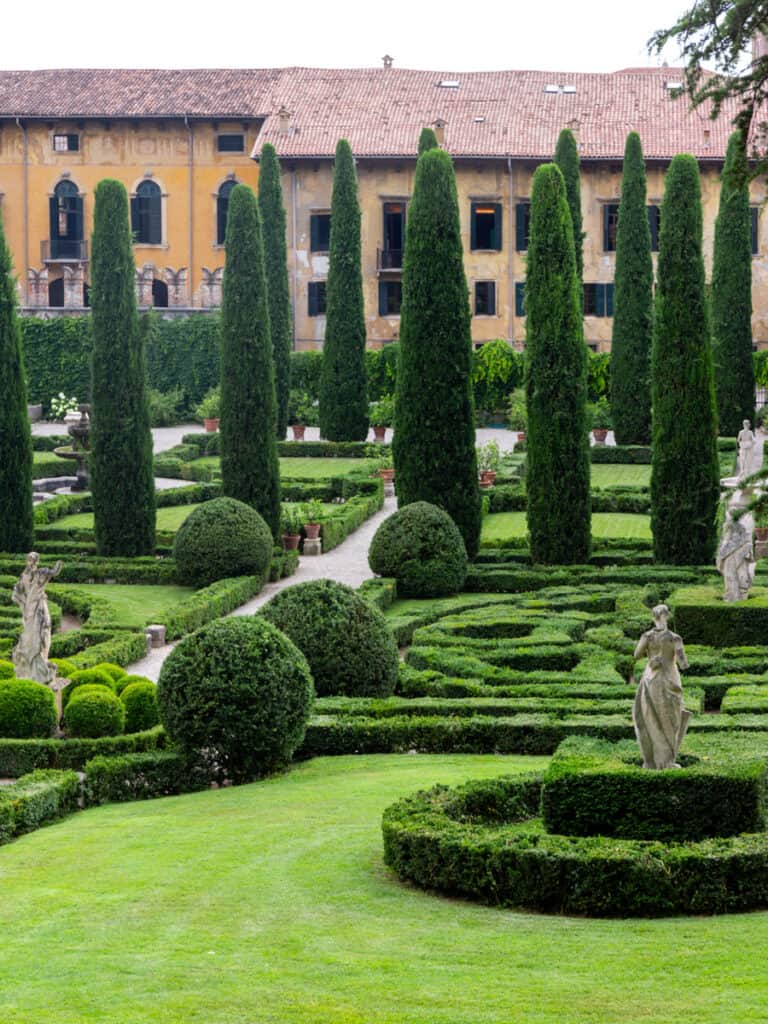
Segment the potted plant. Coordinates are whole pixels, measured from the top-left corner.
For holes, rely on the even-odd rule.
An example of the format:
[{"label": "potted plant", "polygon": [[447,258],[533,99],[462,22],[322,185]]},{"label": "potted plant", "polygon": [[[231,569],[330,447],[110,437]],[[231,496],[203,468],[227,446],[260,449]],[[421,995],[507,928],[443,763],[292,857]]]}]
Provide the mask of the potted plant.
[{"label": "potted plant", "polygon": [[302,517],[298,507],[295,505],[286,504],[281,511],[281,526],[283,546],[285,550],[296,550],[299,545],[301,535]]},{"label": "potted plant", "polygon": [[56,421],[73,422],[77,422],[80,418],[80,414],[78,410],[78,401],[76,397],[67,398],[63,392],[61,392],[50,400],[50,410],[51,418]]},{"label": "potted plant", "polygon": [[220,388],[217,386],[207,392],[195,410],[197,417],[203,420],[205,431],[213,433],[218,431],[220,410]]},{"label": "potted plant", "polygon": [[317,499],[312,499],[303,507],[303,517],[304,521],[303,525],[306,539],[313,540],[319,538],[322,522],[323,507],[321,502]]},{"label": "potted plant", "polygon": [[607,437],[608,431],[612,428],[612,423],[610,406],[607,400],[603,398],[593,405],[591,412],[591,420],[593,437],[597,445],[604,445]]},{"label": "potted plant", "polygon": [[312,403],[308,392],[297,389],[292,389],[289,393],[288,418],[293,434],[293,439],[299,441],[304,440],[305,430],[312,415]]},{"label": "potted plant", "polygon": [[476,448],[478,470],[480,482],[480,486],[486,488],[494,485],[500,463],[501,455],[498,443],[495,441],[491,441],[484,445]]},{"label": "potted plant", "polygon": [[369,421],[374,433],[375,442],[383,442],[385,439],[386,428],[392,426],[394,417],[394,396],[388,394],[383,396],[380,400],[371,404],[369,414]]},{"label": "potted plant", "polygon": [[391,448],[380,453],[374,475],[378,475],[385,483],[391,483],[394,479],[394,470]]},{"label": "potted plant", "polygon": [[755,524],[754,531],[754,537],[756,542],[763,543],[768,541],[768,505],[765,507],[756,509],[754,515],[754,520]]},{"label": "potted plant", "polygon": [[527,425],[527,406],[524,389],[520,388],[516,388],[509,396],[507,413],[508,419],[509,429],[518,433],[517,442],[525,442]]}]

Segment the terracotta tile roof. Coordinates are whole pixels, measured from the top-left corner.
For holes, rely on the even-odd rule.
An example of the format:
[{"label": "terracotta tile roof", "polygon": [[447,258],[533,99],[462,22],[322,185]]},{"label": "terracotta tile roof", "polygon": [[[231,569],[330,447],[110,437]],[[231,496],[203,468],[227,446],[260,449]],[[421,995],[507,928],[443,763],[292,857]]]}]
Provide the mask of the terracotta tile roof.
[{"label": "terracotta tile roof", "polygon": [[[398,69],[334,70],[287,68],[271,85],[271,113],[260,135],[255,153],[265,141],[272,142],[283,157],[331,157],[339,137],[347,137],[356,156],[414,156],[420,129],[441,117],[446,123],[445,148],[456,157],[490,156],[540,159],[551,157],[558,133],[564,126],[577,127],[582,158],[621,159],[628,131],[639,131],[647,158],[667,159],[679,152],[689,152],[703,159],[724,157],[731,124],[727,109],[716,122],[710,121],[707,109],[690,112],[686,99],[673,99],[665,83],[679,80],[681,73],[669,68],[633,69],[607,74],[525,71],[461,73]],[[288,133],[281,133],[277,112],[283,104],[292,114]],[[546,92],[546,86],[575,87],[575,91]],[[439,86],[440,81],[458,81],[458,87]]]},{"label": "terracotta tile roof", "polygon": [[188,115],[196,117],[255,117],[264,113],[271,82],[281,76],[281,70],[243,70],[223,69],[201,70],[119,70],[64,69],[33,71],[0,71],[0,117],[18,116],[52,118],[151,118]]}]

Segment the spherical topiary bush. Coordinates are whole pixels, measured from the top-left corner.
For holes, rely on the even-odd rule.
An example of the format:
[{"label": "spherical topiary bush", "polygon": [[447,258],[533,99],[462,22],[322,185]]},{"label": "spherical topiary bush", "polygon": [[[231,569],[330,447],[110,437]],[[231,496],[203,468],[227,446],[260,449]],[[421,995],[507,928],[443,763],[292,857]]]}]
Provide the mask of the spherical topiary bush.
[{"label": "spherical topiary bush", "polygon": [[177,533],[173,548],[179,582],[196,587],[203,587],[223,578],[245,575],[265,575],[271,561],[273,545],[271,532],[262,518],[254,509],[242,502],[228,497],[221,497],[203,503],[188,516]]},{"label": "spherical topiary bush", "polygon": [[158,680],[157,693],[161,720],[170,739],[193,761],[203,758],[212,770],[217,765],[231,781],[242,782],[284,767],[302,740],[313,697],[312,679],[305,657],[287,637],[262,618],[247,616],[217,620],[183,639],[165,660]]},{"label": "spherical topiary bush", "polygon": [[452,519],[443,509],[426,502],[415,502],[405,506],[383,522],[374,536],[369,549],[369,566],[375,574],[396,578],[399,596],[422,597],[434,597],[454,594],[460,591],[466,578],[468,559],[462,536]]},{"label": "spherical topiary bush", "polygon": [[5,660],[0,660],[0,679],[13,679],[15,676],[15,668],[12,662]]},{"label": "spherical topiary bush", "polygon": [[107,673],[111,678],[115,684],[128,674],[123,667],[113,663],[98,663],[94,668]]},{"label": "spherical topiary bush", "polygon": [[154,683],[147,681],[145,682],[135,682],[125,688],[120,696],[125,708],[125,724],[124,729],[127,734],[152,728],[159,723],[159,712],[156,693],[156,687]]},{"label": "spherical topiary bush", "polygon": [[112,691],[100,685],[81,686],[73,695],[64,710],[63,718],[65,730],[69,736],[89,738],[118,735],[124,731],[125,711],[122,701]]},{"label": "spherical topiary bush", "polygon": [[122,696],[122,694],[127,687],[135,683],[150,683],[154,686],[155,684],[146,677],[139,675],[126,674],[115,682],[115,691],[118,696]]},{"label": "spherical topiary bush", "polygon": [[114,693],[115,689],[115,684],[111,675],[100,667],[78,670],[70,674],[69,683],[62,691],[62,709],[65,709],[79,687],[86,685],[97,685],[102,686]]},{"label": "spherical topiary bush", "polygon": [[54,694],[47,686],[31,680],[23,679],[10,679],[0,681],[0,737],[21,739],[50,737],[55,729],[57,717]]},{"label": "spherical topiary bush", "polygon": [[55,658],[49,658],[49,663],[54,665],[56,668],[57,676],[60,678],[70,678],[71,674],[77,671],[76,665],[67,659]]},{"label": "spherical topiary bush", "polygon": [[274,597],[259,613],[290,637],[307,658],[318,695],[387,696],[393,692],[398,674],[398,653],[396,644],[380,611],[370,605],[348,586],[332,581],[323,579],[289,587]]}]

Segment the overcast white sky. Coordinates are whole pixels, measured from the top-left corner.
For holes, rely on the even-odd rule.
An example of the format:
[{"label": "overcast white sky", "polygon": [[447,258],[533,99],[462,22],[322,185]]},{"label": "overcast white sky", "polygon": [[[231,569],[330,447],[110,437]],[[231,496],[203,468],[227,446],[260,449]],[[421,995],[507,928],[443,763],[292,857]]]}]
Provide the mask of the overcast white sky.
[{"label": "overcast white sky", "polygon": [[[329,67],[376,67],[386,52],[395,58],[395,66],[450,71],[517,69],[604,71],[659,63],[646,54],[646,42],[654,30],[671,25],[692,0],[540,0],[485,0],[483,4],[435,2],[431,0],[291,0],[281,3],[270,0],[163,0],[157,3],[120,4],[107,0],[84,0],[68,5],[58,0],[39,0],[35,5],[8,0],[3,5],[3,69],[26,69],[68,67],[274,67],[293,65]],[[674,64],[676,53],[666,55]]]}]

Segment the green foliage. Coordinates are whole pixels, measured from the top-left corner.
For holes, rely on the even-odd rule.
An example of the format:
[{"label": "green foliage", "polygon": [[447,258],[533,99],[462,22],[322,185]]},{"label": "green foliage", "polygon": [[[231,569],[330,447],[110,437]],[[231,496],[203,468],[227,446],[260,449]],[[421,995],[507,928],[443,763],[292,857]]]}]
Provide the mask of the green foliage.
[{"label": "green foliage", "polygon": [[311,675],[304,656],[288,638],[261,617],[240,617],[216,621],[182,640],[166,659],[156,689],[162,721],[168,733],[190,761],[205,759],[213,771],[216,765],[233,782],[243,782],[284,767],[303,738],[313,695]]},{"label": "green foliage", "polygon": [[723,602],[721,586],[684,587],[676,590],[670,598],[670,606],[673,610],[675,629],[690,643],[712,643],[713,639],[721,646],[764,643],[768,628],[768,591],[762,587],[753,588],[748,601]]},{"label": "green foliage", "polygon": [[45,685],[26,679],[3,679],[0,683],[0,736],[12,738],[43,738],[51,736],[56,724],[56,710],[53,692]]},{"label": "green foliage", "polygon": [[368,383],[368,396],[371,401],[376,401],[387,395],[393,394],[395,389],[399,351],[399,342],[387,343],[383,348],[374,350],[366,350],[365,354],[366,372]]},{"label": "green foliage", "polygon": [[526,392],[528,412],[527,457],[528,523],[532,559],[541,564],[564,564],[588,561],[591,547],[590,520],[590,462],[586,418],[586,360],[573,241],[573,232],[563,176],[555,164],[539,166],[533,178],[526,286]]},{"label": "green foliage", "polygon": [[126,674],[116,681],[115,690],[118,696],[122,696],[123,691],[129,686],[135,683],[143,683],[152,682],[148,678],[138,675],[130,674]]},{"label": "green foliage", "polygon": [[221,345],[221,475],[224,494],[252,506],[263,518],[276,539],[279,531],[280,497],[279,466],[276,445],[276,398],[268,299],[260,214],[256,198],[247,185],[233,187],[229,200],[226,236],[226,256],[223,286]]},{"label": "green foliage", "polygon": [[68,735],[75,737],[94,738],[119,735],[123,732],[125,720],[125,709],[120,699],[111,691],[102,686],[84,687],[71,697],[64,711],[64,727]]},{"label": "green foliage", "polygon": [[626,140],[616,242],[615,294],[611,360],[611,407],[617,444],[649,444],[651,436],[651,400],[650,361],[653,319],[653,273],[650,232],[646,202],[646,176],[640,136],[632,131]]},{"label": "green foliage", "polygon": [[161,728],[125,736],[103,737],[96,739],[81,739],[69,738],[65,741],[54,739],[16,739],[0,740],[0,775],[13,778],[38,768],[61,768],[82,770],[87,760],[99,755],[110,756],[155,749],[164,742],[164,734]]},{"label": "green foliage", "polygon": [[468,291],[464,268],[455,178],[450,156],[438,149],[430,149],[419,158],[408,216],[404,262],[399,364],[397,377],[395,429],[393,451],[400,508],[420,500],[443,507],[461,531],[470,558],[478,549],[481,520],[481,508],[475,451],[474,405],[471,385],[472,353]]},{"label": "green foliage", "polygon": [[0,380],[2,384],[2,397],[0,401],[0,551],[27,552],[33,545],[32,466],[33,458],[30,427],[27,415],[27,391],[20,333],[16,310],[16,297],[11,258],[0,217]]},{"label": "green foliage", "polygon": [[272,534],[261,516],[247,504],[228,497],[222,497],[203,503],[189,515],[176,535],[173,549],[179,582],[201,588],[223,578],[239,576],[263,576],[269,565],[272,552]]},{"label": "green foliage", "polygon": [[323,352],[315,350],[292,352],[290,356],[290,376],[291,388],[308,394],[311,401],[318,401],[320,394]]},{"label": "green foliage", "polygon": [[595,402],[609,399],[611,394],[611,374],[612,358],[610,353],[599,353],[589,351],[588,356],[587,385],[587,393],[588,401]]},{"label": "green foliage", "polygon": [[275,147],[265,142],[261,152],[258,192],[258,201],[261,217],[275,380],[276,408],[276,436],[281,439],[285,436],[288,423],[288,396],[290,388],[290,355],[292,344],[292,322],[286,244],[286,221],[280,177],[280,168]]},{"label": "green foliage", "polygon": [[181,411],[184,400],[184,394],[179,386],[167,392],[162,392],[154,388],[149,388],[147,394],[149,407],[150,425],[154,427],[170,426],[182,422],[183,416]]},{"label": "green foliage", "polygon": [[15,667],[11,661],[4,660],[0,660],[0,680],[5,679],[11,679],[15,678]]},{"label": "green foliage", "polygon": [[445,511],[426,502],[414,502],[396,512],[381,524],[371,542],[368,557],[371,570],[378,575],[396,579],[399,596],[432,597],[457,593],[462,589],[467,573],[467,555],[463,539],[457,527]]},{"label": "green foliage", "polygon": [[661,216],[656,303],[652,357],[653,452],[651,487],[654,553],[658,562],[698,565],[713,561],[717,536],[715,517],[720,493],[715,402],[708,311],[702,253],[702,211],[698,166],[693,156],[681,155],[674,158],[667,173]]},{"label": "green foliage", "polygon": [[484,344],[474,353],[472,379],[476,409],[488,412],[504,408],[510,391],[522,384],[524,373],[524,357],[518,353],[502,338]]},{"label": "green foliage", "polygon": [[[183,396],[182,409],[189,414],[208,390],[218,384],[220,375],[220,356],[219,349],[220,319],[218,313],[193,313],[188,316],[164,320],[157,311],[151,311],[143,317],[146,347],[147,377],[154,387],[165,393],[180,389]],[[67,317],[47,322],[53,325],[62,323]]]},{"label": "green foliage", "polygon": [[69,396],[76,396],[80,402],[90,401],[91,391],[90,366],[92,346],[91,317],[68,316],[56,317],[50,320],[30,316],[20,318],[20,323],[30,402],[43,404],[45,411],[50,411],[51,400],[62,391]]},{"label": "green foliage", "polygon": [[336,149],[331,207],[331,230],[327,287],[327,310],[320,394],[320,427],[322,436],[332,441],[363,441],[368,434],[368,398],[365,359],[366,334],[362,282],[361,255],[361,218],[354,158],[349,143],[341,138]]},{"label": "green foliage", "polygon": [[144,682],[135,682],[127,686],[119,696],[125,708],[125,715],[124,732],[129,733],[144,731],[159,724],[159,712],[155,684],[150,681]]},{"label": "green foliage", "polygon": [[153,751],[130,753],[119,756],[98,756],[88,761],[85,766],[86,779],[85,784],[86,801],[89,806],[113,802],[121,802],[154,798],[202,789],[209,785],[209,780],[203,771],[191,771],[187,760],[177,751]]},{"label": "green foliage", "polygon": [[745,418],[754,420],[754,400],[755,382],[752,352],[752,276],[751,231],[747,161],[739,131],[730,137],[722,178],[719,211],[716,221],[711,289],[713,365],[720,435],[737,436]]},{"label": "green foliage", "polygon": [[553,160],[562,172],[565,183],[566,199],[571,218],[576,271],[577,290],[580,309],[583,305],[583,241],[585,234],[582,229],[582,218],[580,185],[581,179],[578,147],[573,131],[564,128],[559,135]]},{"label": "green foliage", "polygon": [[62,691],[62,707],[65,708],[78,689],[83,686],[102,686],[115,693],[116,684],[111,674],[100,665],[88,668],[84,668],[76,670],[70,674],[69,683]]},{"label": "green foliage", "polygon": [[77,810],[80,791],[79,779],[73,771],[66,772],[39,770],[25,775],[0,790],[0,842],[5,842],[14,836],[35,830],[45,823]]},{"label": "green foliage", "polygon": [[323,579],[290,587],[279,593],[260,610],[259,614],[287,635],[306,657],[318,695],[341,694],[365,696],[386,696],[393,691],[397,679],[398,659],[397,648],[381,613],[348,587],[330,580]]},{"label": "green foliage", "polygon": [[92,362],[92,412],[90,474],[97,550],[99,554],[130,556],[155,553],[155,495],[152,456],[152,441],[145,381],[144,333],[138,322],[134,277],[135,273],[126,189],[120,182],[107,179],[99,183],[95,191],[94,228],[92,239],[91,290],[93,347]]},{"label": "green foliage", "polygon": [[431,127],[424,127],[421,131],[418,143],[418,156],[430,149],[434,149],[439,148],[437,137],[434,131]]},{"label": "green foliage", "polygon": [[221,410],[221,390],[220,385],[216,385],[207,391],[195,409],[195,415],[200,419],[219,419]]}]

